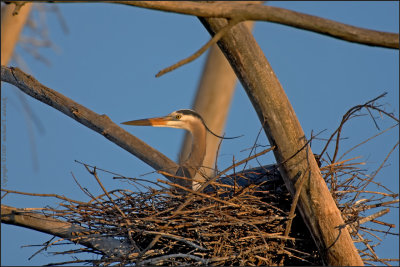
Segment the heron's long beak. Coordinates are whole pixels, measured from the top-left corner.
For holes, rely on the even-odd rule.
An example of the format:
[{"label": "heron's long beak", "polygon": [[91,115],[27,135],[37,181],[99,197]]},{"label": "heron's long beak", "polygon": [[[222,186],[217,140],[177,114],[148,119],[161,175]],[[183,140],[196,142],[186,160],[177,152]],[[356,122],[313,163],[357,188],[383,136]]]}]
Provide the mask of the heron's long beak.
[{"label": "heron's long beak", "polygon": [[168,121],[170,121],[171,120],[167,117],[155,117],[157,118],[152,118],[136,120],[124,122],[120,123],[126,125],[141,126],[162,126],[166,125]]}]

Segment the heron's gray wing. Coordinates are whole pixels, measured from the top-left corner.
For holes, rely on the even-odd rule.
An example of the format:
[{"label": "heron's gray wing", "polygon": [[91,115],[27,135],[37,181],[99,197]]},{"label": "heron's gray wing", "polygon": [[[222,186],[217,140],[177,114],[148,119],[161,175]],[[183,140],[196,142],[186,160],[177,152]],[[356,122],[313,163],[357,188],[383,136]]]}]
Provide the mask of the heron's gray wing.
[{"label": "heron's gray wing", "polygon": [[[259,185],[260,187],[259,189],[264,191],[269,189],[274,182],[281,181],[282,179],[276,164],[270,164],[272,165],[267,165],[245,170],[241,172],[237,172],[227,176],[221,177],[216,180],[217,183],[234,186],[238,188],[242,188],[247,187],[251,185]],[[218,187],[214,186],[210,186],[205,189],[205,192],[212,192],[218,190]],[[226,188],[223,190],[226,191]]]}]

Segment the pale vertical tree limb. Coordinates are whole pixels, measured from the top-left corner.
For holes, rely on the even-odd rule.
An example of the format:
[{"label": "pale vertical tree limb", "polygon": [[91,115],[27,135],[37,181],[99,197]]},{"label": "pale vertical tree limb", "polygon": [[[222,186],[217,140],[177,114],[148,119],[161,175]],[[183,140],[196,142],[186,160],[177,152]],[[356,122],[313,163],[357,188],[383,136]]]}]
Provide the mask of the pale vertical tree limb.
[{"label": "pale vertical tree limb", "polygon": [[16,4],[9,4],[2,7],[1,12],[1,65],[7,65],[13,54],[16,45],[19,39],[21,32],[30,13],[32,7],[32,3],[26,3],[19,8],[18,14],[14,15],[13,14],[16,8]]},{"label": "pale vertical tree limb", "polygon": [[[192,108],[200,114],[209,128],[215,133],[219,135],[223,135],[223,130],[225,126],[230,106],[237,80],[236,76],[228,62],[218,47],[214,44],[210,49],[206,62],[204,66],[202,76],[198,86],[196,95],[192,104]],[[214,167],[218,149],[220,141],[222,140],[207,132],[207,139],[206,154],[202,166],[201,175],[199,172],[194,179],[197,181],[204,181],[202,174],[211,178],[214,174]],[[180,162],[187,158],[191,149],[192,139],[191,134],[186,132],[182,145],[179,157]],[[253,26],[254,22],[244,22],[250,30]]]},{"label": "pale vertical tree limb", "polygon": [[[227,58],[246,91],[257,113],[266,134],[272,146],[276,146],[274,153],[282,176],[289,191],[293,196],[296,192],[295,187],[296,182],[302,175],[307,175],[303,188],[300,194],[298,206],[301,216],[309,229],[325,263],[329,265],[341,265],[346,266],[353,265],[362,266],[363,262],[358,253],[347,229],[339,229],[338,227],[344,224],[343,218],[332,197],[326,184],[321,175],[317,164],[305,137],[304,133],[292,107],[280,83],[265,56],[248,29],[242,25],[236,25],[217,43]],[[227,24],[226,19],[208,18],[199,18],[212,36]]]}]

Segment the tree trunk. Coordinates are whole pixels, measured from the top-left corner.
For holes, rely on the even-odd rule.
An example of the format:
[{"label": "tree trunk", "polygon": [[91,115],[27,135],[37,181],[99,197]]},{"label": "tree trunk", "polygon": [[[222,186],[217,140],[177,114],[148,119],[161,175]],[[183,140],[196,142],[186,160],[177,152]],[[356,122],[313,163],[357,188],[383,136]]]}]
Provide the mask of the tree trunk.
[{"label": "tree trunk", "polygon": [[[250,32],[247,28],[240,24],[234,27],[217,43],[227,58],[246,91],[257,113],[271,144],[277,147],[274,151],[277,162],[280,166],[279,170],[285,182],[286,186],[293,196],[298,188],[301,180],[305,179],[301,191],[298,204],[298,208],[303,219],[308,227],[325,263],[329,265],[364,265],[346,228],[339,228],[344,222],[338,209],[321,174],[296,115],[279,81],[275,75],[269,63]],[[227,19],[208,18],[199,18],[212,36],[227,24]]]}]

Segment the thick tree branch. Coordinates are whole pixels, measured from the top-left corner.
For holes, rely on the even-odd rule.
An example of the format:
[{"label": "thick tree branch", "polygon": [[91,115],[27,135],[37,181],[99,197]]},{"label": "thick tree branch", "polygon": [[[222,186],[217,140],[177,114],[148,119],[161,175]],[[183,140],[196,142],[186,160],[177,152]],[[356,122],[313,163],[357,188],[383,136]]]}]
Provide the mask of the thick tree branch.
[{"label": "thick tree branch", "polygon": [[[351,42],[373,46],[383,47],[395,49],[399,49],[399,34],[372,30],[354,26],[315,16],[282,8],[261,5],[253,2],[246,3],[224,2],[209,2],[173,1],[109,1],[109,3],[116,3],[129,5],[162,11],[192,15],[207,18],[217,18],[238,19],[242,21],[250,20],[255,21],[267,21],[314,32],[335,38]],[[54,1],[60,3],[64,3],[69,1]]]},{"label": "thick tree branch", "polygon": [[156,170],[162,170],[173,175],[175,174],[178,167],[177,164],[161,153],[126,131],[113,122],[107,115],[100,115],[81,105],[75,102],[69,98],[39,83],[36,79],[17,68],[1,66],[1,81],[12,84],[18,88],[23,92],[40,101],[58,110],[82,124],[95,131],[143,161],[152,167]]},{"label": "thick tree branch", "polygon": [[[234,27],[217,43],[227,58],[247,93],[256,111],[272,146],[276,146],[274,153],[282,176],[288,189],[293,196],[296,192],[297,182],[304,176],[305,180],[299,198],[298,207],[304,221],[308,227],[326,264],[347,266],[356,265],[363,265],[347,229],[338,229],[344,222],[339,211],[321,174],[297,117],[280,83],[265,56],[248,29],[243,25],[239,24]],[[207,18],[199,18],[212,36],[227,24],[227,19]]]},{"label": "thick tree branch", "polygon": [[108,256],[125,257],[130,254],[131,246],[125,242],[122,242],[111,237],[96,235],[88,235],[89,229],[70,223],[46,216],[37,212],[27,211],[24,209],[20,209],[4,205],[1,205],[1,222],[12,225],[20,226],[63,238],[82,245],[91,248],[101,251]]},{"label": "thick tree branch", "polygon": [[218,2],[202,2],[180,1],[176,2],[172,1],[116,1],[113,3],[118,3],[137,6],[145,8],[191,15],[208,18],[223,18],[260,21],[266,21],[285,25],[326,35],[339,39],[367,45],[398,49],[399,47],[399,34],[372,30],[357,27],[327,19],[281,8],[268,6],[252,3]]}]

